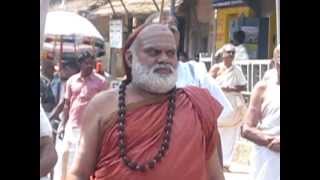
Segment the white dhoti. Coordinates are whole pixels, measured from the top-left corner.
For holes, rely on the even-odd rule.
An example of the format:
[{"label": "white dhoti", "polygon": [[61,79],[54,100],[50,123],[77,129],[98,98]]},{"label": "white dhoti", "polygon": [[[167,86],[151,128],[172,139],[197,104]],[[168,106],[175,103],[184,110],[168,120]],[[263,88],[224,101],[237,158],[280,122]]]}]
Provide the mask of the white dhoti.
[{"label": "white dhoti", "polygon": [[67,173],[71,166],[73,162],[75,154],[79,144],[80,136],[80,129],[78,128],[71,127],[71,125],[67,123],[65,131],[65,133],[63,141],[61,141],[57,136],[56,145],[56,149],[58,156],[58,160],[54,169],[54,180],[65,180],[66,178]]},{"label": "white dhoti", "polygon": [[229,167],[231,164],[236,143],[239,138],[240,134],[240,127],[242,122],[242,118],[246,110],[246,106],[243,99],[242,95],[239,93],[225,93],[229,101],[232,105],[234,109],[235,110],[226,117],[218,119],[218,128],[220,135],[223,154],[223,163],[224,167]]},{"label": "white dhoti", "polygon": [[254,148],[252,154],[251,163],[251,180],[280,180],[280,154],[270,150],[265,147],[254,145]]},{"label": "white dhoti", "polygon": [[223,152],[223,164],[225,167],[229,167],[231,164],[233,156],[233,154],[236,142],[239,138],[240,134],[240,127],[238,126],[234,127],[228,127],[220,128],[218,129],[220,134],[221,140],[221,144]]}]

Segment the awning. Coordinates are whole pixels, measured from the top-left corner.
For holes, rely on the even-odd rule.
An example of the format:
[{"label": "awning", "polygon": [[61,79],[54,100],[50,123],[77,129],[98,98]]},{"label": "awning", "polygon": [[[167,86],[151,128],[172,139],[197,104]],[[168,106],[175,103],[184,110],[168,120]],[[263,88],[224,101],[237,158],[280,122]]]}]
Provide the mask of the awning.
[{"label": "awning", "polygon": [[90,5],[94,2],[96,1],[94,0],[74,0],[72,1],[67,1],[62,5],[58,4],[50,7],[49,10],[50,11],[56,11],[60,10],[73,12],[77,12],[81,10],[87,10]]},{"label": "awning", "polygon": [[[111,1],[112,7],[109,3],[103,6],[102,6],[94,11],[92,11],[93,14],[98,15],[109,15],[113,14],[113,13],[112,6],[116,14],[120,15],[127,14],[127,13],[133,15],[148,14],[160,11],[161,5],[161,0],[122,0],[123,4],[122,5],[121,0],[113,0]],[[164,10],[170,10],[170,6],[171,0],[164,0]],[[176,0],[175,6],[177,7],[183,3],[183,0]]]},{"label": "awning", "polygon": [[[103,1],[95,0],[76,0],[72,1],[68,1],[63,5],[55,5],[50,7],[48,11],[54,11],[61,10],[73,12],[86,11],[90,11],[94,15],[109,15],[113,14],[113,11],[110,4],[109,4],[108,0]],[[122,0],[123,4],[122,5],[121,0],[110,0],[113,8],[114,8],[116,14],[121,15],[128,13],[132,15],[144,14],[148,14],[159,11],[161,7],[161,0]],[[171,0],[164,0],[164,9],[169,11],[170,7]],[[176,0],[175,5],[177,7],[181,5],[185,0]]]}]

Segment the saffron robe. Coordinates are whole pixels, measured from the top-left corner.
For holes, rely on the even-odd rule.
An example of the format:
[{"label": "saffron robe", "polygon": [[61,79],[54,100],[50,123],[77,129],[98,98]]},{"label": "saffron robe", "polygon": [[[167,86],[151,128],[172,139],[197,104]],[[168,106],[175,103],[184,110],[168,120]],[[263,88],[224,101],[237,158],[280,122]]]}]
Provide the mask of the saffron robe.
[{"label": "saffron robe", "polygon": [[[206,89],[189,86],[185,88],[177,90],[176,97],[176,106],[169,145],[169,148],[160,162],[156,164],[154,169],[144,172],[132,171],[124,164],[120,156],[118,144],[117,125],[117,112],[112,113],[109,120],[113,122],[105,129],[101,140],[100,151],[92,179],[99,180],[175,180],[179,179],[190,180],[208,180],[208,161],[216,147],[219,136],[217,126],[217,119],[222,110],[222,106],[210,94]],[[168,96],[159,96],[159,97],[127,105],[125,128],[127,155],[131,159],[139,164],[145,163],[150,160],[157,154],[164,136],[164,128],[166,124],[168,104]]]}]

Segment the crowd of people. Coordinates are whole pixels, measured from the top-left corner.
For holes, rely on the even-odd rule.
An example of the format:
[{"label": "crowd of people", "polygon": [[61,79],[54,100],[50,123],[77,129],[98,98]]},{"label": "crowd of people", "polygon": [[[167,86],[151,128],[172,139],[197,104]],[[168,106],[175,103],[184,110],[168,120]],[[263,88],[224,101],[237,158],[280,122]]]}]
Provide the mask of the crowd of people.
[{"label": "crowd of people", "polygon": [[96,64],[95,56],[88,50],[83,50],[77,59],[72,61],[62,61],[56,73],[54,61],[43,59],[40,77],[40,119],[41,123],[40,136],[41,147],[40,162],[40,178],[50,174],[53,180],[78,180],[83,179],[106,180],[181,179],[224,180],[223,171],[229,171],[236,141],[240,135],[255,144],[250,173],[252,180],[276,180],[280,178],[280,45],[275,49],[272,61],[274,68],[254,87],[248,107],[245,102],[241,92],[245,90],[247,81],[240,68],[232,63],[241,55],[236,53],[245,51],[241,45],[244,38],[241,32],[235,33],[236,44],[226,44],[219,51],[218,55],[222,61],[212,66],[208,73],[204,64],[188,59],[186,53],[176,54],[179,47],[180,35],[176,18],[165,10],[163,14],[157,13],[152,15],[128,37],[122,54],[126,77],[117,88],[110,87],[109,79],[95,71],[95,67],[102,67]]}]

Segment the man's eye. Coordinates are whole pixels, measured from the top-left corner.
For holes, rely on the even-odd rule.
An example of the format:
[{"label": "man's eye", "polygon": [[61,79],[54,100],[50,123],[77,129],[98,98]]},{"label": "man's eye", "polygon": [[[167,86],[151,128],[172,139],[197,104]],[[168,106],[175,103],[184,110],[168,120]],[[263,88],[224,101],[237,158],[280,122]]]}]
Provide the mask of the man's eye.
[{"label": "man's eye", "polygon": [[173,57],[175,55],[175,51],[174,50],[171,50],[167,51],[167,56],[169,57]]},{"label": "man's eye", "polygon": [[155,49],[150,49],[146,50],[146,53],[151,56],[156,56],[160,54],[160,51]]}]

